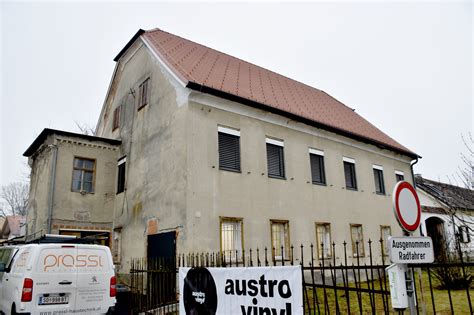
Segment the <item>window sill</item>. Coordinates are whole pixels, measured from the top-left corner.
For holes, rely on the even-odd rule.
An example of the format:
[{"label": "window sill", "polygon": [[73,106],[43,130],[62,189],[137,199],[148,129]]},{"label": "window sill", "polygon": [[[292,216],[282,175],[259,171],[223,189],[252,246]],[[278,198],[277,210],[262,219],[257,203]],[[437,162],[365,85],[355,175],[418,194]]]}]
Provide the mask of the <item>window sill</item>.
[{"label": "window sill", "polygon": [[358,189],[356,188],[349,187],[345,187],[346,190],[354,191],[358,191]]},{"label": "window sill", "polygon": [[277,179],[286,180],[286,177],[282,176],[272,175],[268,174],[269,179],[270,178]]},{"label": "window sill", "polygon": [[387,194],[384,192],[376,192],[376,195],[384,196]]},{"label": "window sill", "polygon": [[327,184],[322,182],[312,182],[313,185],[322,186],[327,186]]},{"label": "window sill", "polygon": [[82,195],[93,194],[91,195],[95,194],[95,192],[91,192],[81,191],[71,190],[71,192],[78,193],[80,193]]},{"label": "window sill", "polygon": [[227,171],[235,173],[242,173],[240,169],[239,170],[230,168],[220,167],[219,166],[219,170]]}]

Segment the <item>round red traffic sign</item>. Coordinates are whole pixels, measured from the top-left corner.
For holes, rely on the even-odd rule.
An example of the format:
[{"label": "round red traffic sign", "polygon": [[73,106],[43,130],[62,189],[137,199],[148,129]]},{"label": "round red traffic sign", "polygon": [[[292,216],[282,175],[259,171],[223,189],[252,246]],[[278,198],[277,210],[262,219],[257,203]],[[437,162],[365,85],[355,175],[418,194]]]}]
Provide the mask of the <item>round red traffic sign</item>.
[{"label": "round red traffic sign", "polygon": [[405,230],[409,232],[413,232],[419,227],[421,216],[421,208],[419,199],[416,191],[410,183],[403,181],[396,183],[394,190],[393,197],[394,213],[401,227]]}]

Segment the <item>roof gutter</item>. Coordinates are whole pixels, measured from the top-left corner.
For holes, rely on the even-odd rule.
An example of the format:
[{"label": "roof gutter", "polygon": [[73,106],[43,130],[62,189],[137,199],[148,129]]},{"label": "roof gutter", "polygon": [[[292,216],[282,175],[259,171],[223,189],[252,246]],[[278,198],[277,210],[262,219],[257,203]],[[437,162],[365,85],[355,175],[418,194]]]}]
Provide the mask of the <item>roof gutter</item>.
[{"label": "roof gutter", "polygon": [[296,121],[300,121],[306,124],[342,135],[362,142],[374,145],[381,149],[387,149],[392,151],[409,157],[418,161],[419,156],[417,154],[384,144],[380,142],[337,128],[320,123],[314,121],[273,107],[257,102],[241,97],[194,82],[189,81],[186,86],[187,88],[204,93],[209,94],[232,101],[236,102],[267,111],[289,118]]}]

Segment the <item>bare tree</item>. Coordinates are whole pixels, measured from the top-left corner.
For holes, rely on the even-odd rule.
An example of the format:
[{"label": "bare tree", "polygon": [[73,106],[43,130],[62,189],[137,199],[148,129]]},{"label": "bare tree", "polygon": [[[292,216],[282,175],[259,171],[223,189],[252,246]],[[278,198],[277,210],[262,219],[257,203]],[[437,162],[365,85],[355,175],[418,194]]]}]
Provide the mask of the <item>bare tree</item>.
[{"label": "bare tree", "polygon": [[460,156],[462,163],[458,168],[456,172],[454,177],[459,180],[464,187],[471,190],[474,190],[474,140],[471,133],[468,133],[467,136],[461,135],[462,140],[465,146],[466,152],[461,152]]},{"label": "bare tree", "polygon": [[15,182],[1,187],[0,197],[3,201],[3,208],[0,204],[1,209],[0,214],[7,215],[7,214],[20,215],[26,215],[27,208],[28,204],[29,186],[27,183],[21,182]]}]

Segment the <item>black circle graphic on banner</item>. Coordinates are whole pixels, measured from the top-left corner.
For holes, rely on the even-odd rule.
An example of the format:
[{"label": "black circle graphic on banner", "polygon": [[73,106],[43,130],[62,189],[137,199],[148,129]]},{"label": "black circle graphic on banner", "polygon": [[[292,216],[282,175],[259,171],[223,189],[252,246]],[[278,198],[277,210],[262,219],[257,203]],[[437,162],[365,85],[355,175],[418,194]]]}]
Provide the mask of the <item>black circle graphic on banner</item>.
[{"label": "black circle graphic on banner", "polygon": [[191,268],[188,272],[184,280],[183,297],[185,311],[187,315],[215,315],[217,308],[217,291],[215,282],[209,270],[205,268]]}]

